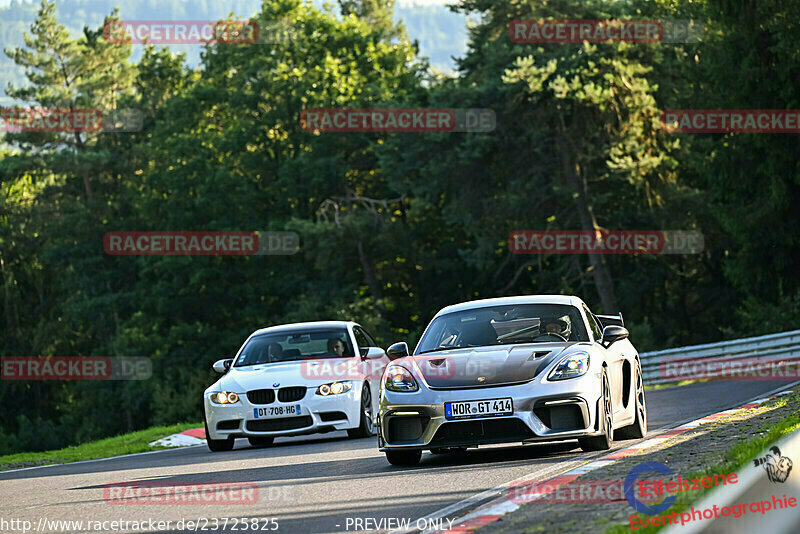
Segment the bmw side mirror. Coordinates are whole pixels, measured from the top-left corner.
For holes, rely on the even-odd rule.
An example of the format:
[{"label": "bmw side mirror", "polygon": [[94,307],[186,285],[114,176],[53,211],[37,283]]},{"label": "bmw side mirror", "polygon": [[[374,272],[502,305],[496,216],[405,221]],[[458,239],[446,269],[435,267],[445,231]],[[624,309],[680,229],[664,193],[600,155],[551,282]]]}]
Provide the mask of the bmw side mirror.
[{"label": "bmw side mirror", "polygon": [[216,372],[223,374],[227,373],[230,368],[233,361],[232,359],[222,359],[215,362],[212,367]]},{"label": "bmw side mirror", "polygon": [[406,342],[399,342],[394,344],[387,348],[386,354],[390,360],[395,360],[400,358],[409,356],[409,350],[408,346]]},{"label": "bmw side mirror", "polygon": [[361,349],[361,355],[363,359],[379,359],[383,357],[385,353],[382,348],[376,347],[366,347]]},{"label": "bmw side mirror", "polygon": [[629,332],[625,327],[614,325],[610,325],[603,328],[602,345],[606,348],[610,347],[613,343],[629,337]]}]

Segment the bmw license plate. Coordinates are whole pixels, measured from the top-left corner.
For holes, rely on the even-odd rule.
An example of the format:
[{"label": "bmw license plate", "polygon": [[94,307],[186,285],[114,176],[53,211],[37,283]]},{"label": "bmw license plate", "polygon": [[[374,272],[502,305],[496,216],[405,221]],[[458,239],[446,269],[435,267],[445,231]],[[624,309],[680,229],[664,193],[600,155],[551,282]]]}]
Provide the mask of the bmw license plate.
[{"label": "bmw license plate", "polygon": [[501,398],[499,399],[492,399],[471,401],[449,402],[445,402],[445,413],[446,419],[459,419],[513,415],[513,403],[511,398]]},{"label": "bmw license plate", "polygon": [[254,408],[254,418],[258,419],[283,417],[295,415],[300,415],[302,411],[301,405],[299,404],[293,405],[273,406],[261,408]]}]

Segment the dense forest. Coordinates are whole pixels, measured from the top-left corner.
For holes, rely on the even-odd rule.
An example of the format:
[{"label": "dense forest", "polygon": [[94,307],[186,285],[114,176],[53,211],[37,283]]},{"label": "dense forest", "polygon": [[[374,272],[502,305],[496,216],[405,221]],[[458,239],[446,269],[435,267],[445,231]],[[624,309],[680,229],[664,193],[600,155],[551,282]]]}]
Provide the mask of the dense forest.
[{"label": "dense forest", "polygon": [[[771,0],[583,0],[531,1],[461,0],[456,14],[476,20],[453,77],[437,74],[423,58],[387,0],[342,0],[342,17],[298,0],[266,0],[251,16],[262,24],[285,20],[296,30],[294,39],[265,46],[206,46],[194,68],[168,50],[147,47],[134,59],[131,46],[104,42],[101,21],[75,36],[59,22],[54,3],[43,2],[25,45],[7,50],[9,58],[28,79],[5,90],[10,98],[44,107],[133,108],[144,114],[143,128],[135,133],[7,133],[0,154],[0,355],[147,356],[153,361],[153,378],[141,382],[0,382],[0,452],[47,449],[164,423],[201,420],[201,392],[213,380],[212,362],[233,352],[255,328],[295,321],[342,319],[358,320],[385,345],[402,339],[414,344],[430,317],[443,306],[468,299],[519,294],[578,294],[597,312],[623,312],[637,348],[647,350],[795,329],[800,317],[800,234],[797,137],[791,134],[677,134],[662,130],[659,119],[664,109],[795,109],[800,107],[800,3]],[[112,256],[103,251],[106,231],[289,230],[301,236],[300,252],[290,256]],[[515,255],[506,242],[513,230],[588,229],[686,230],[703,232],[706,248],[698,255]],[[304,130],[299,119],[304,108],[485,108],[494,110],[497,125],[493,132],[429,133],[323,133]],[[702,40],[690,43],[538,44],[511,42],[508,31],[511,20],[530,19],[694,19],[705,25]],[[85,16],[73,11],[71,25]],[[443,48],[456,38],[444,35]]]},{"label": "dense forest", "polygon": [[[121,20],[215,20],[232,14],[237,17],[247,17],[259,10],[260,0],[229,0],[223,3],[203,0],[138,0],[134,2],[121,3],[117,0],[62,0],[57,3],[56,10],[58,21],[65,26],[72,36],[81,35],[85,27],[93,28],[102,25],[105,17],[117,6]],[[418,41],[420,54],[429,58],[431,66],[441,71],[449,72],[454,69],[453,57],[462,55],[466,48],[467,31],[465,14],[450,11],[445,5],[419,5],[412,2],[397,5],[394,11],[395,20],[402,20],[411,39]],[[13,102],[4,96],[3,91],[9,82],[19,85],[26,83],[24,69],[16,65],[1,53],[2,48],[24,46],[24,34],[36,18],[38,4],[31,0],[12,0],[8,6],[0,8],[0,104]],[[173,52],[186,54],[186,65],[197,67],[200,61],[201,45],[178,44],[171,47]],[[137,61],[141,59],[144,46],[137,45],[132,48],[131,60]],[[341,13],[337,2],[327,2],[332,12]],[[322,8],[326,2],[314,0],[313,4]]]}]

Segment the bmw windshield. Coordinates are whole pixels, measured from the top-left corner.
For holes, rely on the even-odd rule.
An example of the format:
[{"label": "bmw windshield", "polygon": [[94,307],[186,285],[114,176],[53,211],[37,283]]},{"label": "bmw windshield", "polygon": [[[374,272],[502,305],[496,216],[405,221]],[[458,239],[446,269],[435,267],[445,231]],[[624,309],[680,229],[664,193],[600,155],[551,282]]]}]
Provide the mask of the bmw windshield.
[{"label": "bmw windshield", "polygon": [[242,367],[251,365],[328,358],[350,357],[355,354],[346,329],[336,328],[328,329],[294,330],[282,332],[266,333],[250,338],[232,367]]},{"label": "bmw windshield", "polygon": [[435,318],[421,339],[416,353],[420,354],[456,348],[522,343],[549,342],[572,342],[589,341],[579,310],[573,306],[556,304],[523,304],[485,307],[449,313]]}]

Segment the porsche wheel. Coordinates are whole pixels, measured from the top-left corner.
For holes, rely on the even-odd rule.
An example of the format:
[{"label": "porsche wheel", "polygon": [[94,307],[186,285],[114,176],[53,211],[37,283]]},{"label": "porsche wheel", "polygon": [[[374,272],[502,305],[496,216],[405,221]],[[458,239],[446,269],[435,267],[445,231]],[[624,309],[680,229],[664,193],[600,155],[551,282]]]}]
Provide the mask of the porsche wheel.
[{"label": "porsche wheel", "polygon": [[643,438],[647,432],[647,417],[645,396],[641,368],[640,364],[637,364],[635,381],[635,421],[630,425],[622,428],[618,430],[620,439],[634,439]]},{"label": "porsche wheel", "polygon": [[421,458],[421,450],[389,450],[385,452],[387,460],[393,465],[398,466],[414,466],[418,464]]},{"label": "porsche wheel", "polygon": [[609,450],[613,442],[613,415],[611,401],[611,394],[607,374],[605,369],[603,369],[602,376],[602,413],[598,414],[598,418],[602,416],[603,434],[596,436],[579,439],[580,447],[585,451],[590,451]]}]

